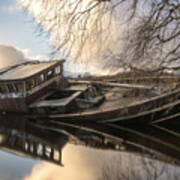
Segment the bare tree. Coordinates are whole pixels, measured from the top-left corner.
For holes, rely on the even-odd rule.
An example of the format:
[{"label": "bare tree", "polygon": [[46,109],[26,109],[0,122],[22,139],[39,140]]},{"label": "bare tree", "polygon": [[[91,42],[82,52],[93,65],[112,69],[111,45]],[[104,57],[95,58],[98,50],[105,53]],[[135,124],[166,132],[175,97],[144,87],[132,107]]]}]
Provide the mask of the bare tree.
[{"label": "bare tree", "polygon": [[[143,67],[147,64],[154,64],[154,70],[161,70],[166,67],[173,62],[176,62],[177,65],[180,60],[180,27],[179,29],[180,23],[180,1],[167,1],[163,0],[161,1],[152,1],[148,6],[148,10],[141,17],[130,31],[129,40],[126,47],[127,53],[133,56],[132,60],[136,62],[142,62]],[[132,36],[133,33],[133,38]]]},{"label": "bare tree", "polygon": [[[180,0],[106,0],[40,0],[19,0],[28,11],[33,14],[37,22],[43,25],[45,30],[52,34],[51,38],[53,47],[55,52],[65,56],[69,56],[77,61],[77,59],[90,61],[100,55],[107,66],[115,64],[121,66],[125,65],[134,68],[144,69],[144,67],[158,71],[163,69],[173,62],[177,65],[180,60],[180,27]],[[90,58],[87,57],[88,54]]]}]

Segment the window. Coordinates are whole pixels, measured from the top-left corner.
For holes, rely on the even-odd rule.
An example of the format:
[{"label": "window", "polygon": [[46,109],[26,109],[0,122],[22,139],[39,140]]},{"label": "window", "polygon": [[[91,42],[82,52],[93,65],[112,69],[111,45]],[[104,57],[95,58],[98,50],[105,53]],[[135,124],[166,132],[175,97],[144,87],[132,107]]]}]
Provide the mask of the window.
[{"label": "window", "polygon": [[7,93],[7,87],[6,89],[5,84],[1,84],[0,87],[0,93],[5,94],[3,93]]},{"label": "window", "polygon": [[23,83],[16,83],[15,86],[18,92],[20,93],[24,92],[24,88]]},{"label": "window", "polygon": [[42,81],[43,83],[45,79],[44,74],[42,74],[40,75],[35,78],[36,80],[36,85],[38,85],[42,83]]},{"label": "window", "polygon": [[15,91],[12,84],[7,84],[8,89],[9,93],[11,93],[15,92]]},{"label": "window", "polygon": [[29,90],[33,89],[35,86],[35,80],[33,79],[29,80],[28,80],[26,84],[26,89]]},{"label": "window", "polygon": [[52,71],[51,69],[49,72],[48,70],[48,76],[51,76],[53,72]]},{"label": "window", "polygon": [[51,71],[48,71],[47,76],[47,80],[52,79],[50,78],[54,77],[54,73],[53,70],[49,70]]},{"label": "window", "polygon": [[56,74],[60,74],[61,70],[60,66],[59,66],[55,68],[55,72]]},{"label": "window", "polygon": [[44,79],[44,74],[41,74],[40,77],[41,82],[43,82],[45,78]]}]

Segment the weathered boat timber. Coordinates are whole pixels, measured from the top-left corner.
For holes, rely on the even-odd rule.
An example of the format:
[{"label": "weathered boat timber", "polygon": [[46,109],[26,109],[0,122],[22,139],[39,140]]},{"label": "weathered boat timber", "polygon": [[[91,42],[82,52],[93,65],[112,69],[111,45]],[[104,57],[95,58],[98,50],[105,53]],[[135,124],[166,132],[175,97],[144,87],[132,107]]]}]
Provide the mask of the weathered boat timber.
[{"label": "weathered boat timber", "polygon": [[[140,122],[146,122],[155,120],[161,118],[165,117],[168,115],[172,115],[175,113],[180,112],[180,91],[179,89],[177,90],[172,92],[157,96],[145,99],[139,100],[138,99],[131,102],[129,102],[132,98],[126,98],[122,100],[126,101],[126,100],[130,103],[124,105],[120,104],[123,103],[120,99],[119,101],[119,105],[115,105],[111,103],[107,102],[104,103],[103,105],[95,109],[82,112],[78,113],[62,114],[55,114],[47,115],[48,120],[49,119],[54,119],[64,121],[66,120],[71,121],[75,120],[76,121],[89,121],[114,122],[121,121],[132,122],[136,123],[137,121]],[[108,104],[113,106],[110,106],[106,109],[101,108],[104,104],[104,106],[108,105]],[[179,114],[177,114],[177,117],[179,117]],[[117,100],[113,102],[115,103]]]},{"label": "weathered boat timber", "polygon": [[[121,80],[122,83],[109,81],[87,81],[67,79],[63,77],[63,61],[53,61],[51,62],[30,62],[11,67],[1,72],[0,77],[0,104],[1,116],[13,116],[18,114],[27,118],[37,120],[35,119],[65,121],[94,121],[103,123],[110,122],[112,123],[117,122],[122,123],[129,122],[133,123],[140,122],[146,122],[153,121],[169,117],[178,119],[180,110],[180,77],[159,77],[159,79],[154,82],[150,78],[144,78],[145,82],[139,81],[136,78],[136,85],[132,82],[127,84]],[[27,71],[33,69],[32,73]]]}]

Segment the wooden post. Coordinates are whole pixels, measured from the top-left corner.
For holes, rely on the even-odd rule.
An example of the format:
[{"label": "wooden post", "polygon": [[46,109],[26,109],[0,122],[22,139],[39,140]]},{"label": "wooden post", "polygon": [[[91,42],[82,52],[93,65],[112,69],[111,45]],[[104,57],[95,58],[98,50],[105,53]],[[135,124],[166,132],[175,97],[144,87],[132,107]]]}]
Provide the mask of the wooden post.
[{"label": "wooden post", "polygon": [[62,164],[62,152],[60,148],[59,153],[59,164]]},{"label": "wooden post", "polygon": [[30,152],[31,148],[31,144],[30,141],[26,140],[28,141],[26,141],[28,145],[27,150],[27,152]]},{"label": "wooden post", "polygon": [[60,68],[60,73],[62,76],[63,72],[63,63],[61,63]]},{"label": "wooden post", "polygon": [[46,157],[46,147],[43,143],[42,147],[43,145],[43,149],[42,153],[43,157]]},{"label": "wooden post", "polygon": [[4,85],[6,89],[7,93],[9,93],[9,91],[7,83],[4,84]]},{"label": "wooden post", "polygon": [[51,160],[54,160],[54,148],[52,146],[50,156]]},{"label": "wooden post", "polygon": [[24,86],[23,91],[24,91],[23,94],[25,98],[26,96],[26,83],[27,82],[23,81],[23,88]]},{"label": "wooden post", "polygon": [[36,155],[37,155],[37,146],[36,142],[33,142],[33,154]]}]

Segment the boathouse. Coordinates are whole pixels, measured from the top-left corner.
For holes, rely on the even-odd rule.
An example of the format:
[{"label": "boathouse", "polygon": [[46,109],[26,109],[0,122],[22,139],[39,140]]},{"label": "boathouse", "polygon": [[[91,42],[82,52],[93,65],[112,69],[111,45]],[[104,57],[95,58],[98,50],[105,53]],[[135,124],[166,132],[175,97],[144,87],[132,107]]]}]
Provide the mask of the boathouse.
[{"label": "boathouse", "polygon": [[51,88],[56,87],[60,84],[62,79],[63,79],[63,66],[64,60],[60,60],[56,61],[50,61],[46,62],[34,61],[30,61],[4,69],[3,71],[0,71],[0,111],[27,112],[28,112],[28,107],[31,103],[45,95],[49,90]]}]

